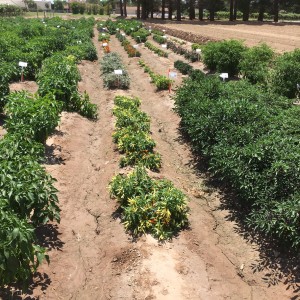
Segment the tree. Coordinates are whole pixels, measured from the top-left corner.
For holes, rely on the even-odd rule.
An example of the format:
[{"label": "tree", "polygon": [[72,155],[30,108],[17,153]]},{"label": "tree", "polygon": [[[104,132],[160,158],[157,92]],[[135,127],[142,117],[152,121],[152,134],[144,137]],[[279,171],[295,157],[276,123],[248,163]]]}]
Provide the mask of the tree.
[{"label": "tree", "polygon": [[171,20],[172,20],[173,10],[173,0],[169,0],[168,3],[168,19]]},{"label": "tree", "polygon": [[181,0],[176,0],[176,8],[177,12],[176,13],[176,17],[177,21],[181,21]]},{"label": "tree", "polygon": [[64,5],[63,1],[57,0],[55,0],[54,3],[54,9],[59,11],[63,11],[64,9]]},{"label": "tree", "polygon": [[146,18],[147,20],[147,0],[141,0],[142,12],[141,18],[145,20]]},{"label": "tree", "polygon": [[166,0],[162,0],[162,20],[165,20],[165,12]]},{"label": "tree", "polygon": [[209,3],[209,9],[208,7],[209,13],[209,19],[210,21],[214,21],[215,19],[215,2],[214,0],[210,0]]},{"label": "tree", "polygon": [[123,16],[124,15],[123,10],[123,4],[122,0],[119,0],[120,11],[120,15]]},{"label": "tree", "polygon": [[195,0],[189,0],[189,19],[191,20],[195,19]]},{"label": "tree", "polygon": [[233,13],[233,20],[235,21],[237,18],[237,8],[238,0],[234,0]]},{"label": "tree", "polygon": [[124,0],[124,16],[127,17],[127,0]]},{"label": "tree", "polygon": [[249,20],[250,10],[250,0],[239,0],[238,4],[238,8],[243,14],[243,21],[247,21]]},{"label": "tree", "polygon": [[234,0],[230,0],[230,4],[229,13],[230,11],[229,21],[233,21],[234,19],[233,15],[234,5]]},{"label": "tree", "polygon": [[140,19],[141,17],[141,0],[137,0],[137,18]]},{"label": "tree", "polygon": [[279,16],[279,0],[274,0],[274,8],[273,6],[274,12],[274,22],[278,22]]},{"label": "tree", "polygon": [[199,20],[202,21],[203,21],[203,11],[204,5],[203,0],[198,0],[198,4],[199,16]]}]

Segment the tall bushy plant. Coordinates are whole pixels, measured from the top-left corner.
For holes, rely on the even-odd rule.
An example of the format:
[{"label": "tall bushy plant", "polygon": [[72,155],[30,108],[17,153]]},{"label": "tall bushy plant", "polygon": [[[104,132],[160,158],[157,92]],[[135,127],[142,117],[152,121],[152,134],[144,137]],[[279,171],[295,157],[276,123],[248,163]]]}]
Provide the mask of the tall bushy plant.
[{"label": "tall bushy plant", "polygon": [[244,78],[248,79],[252,84],[261,83],[265,83],[268,75],[270,65],[274,56],[274,51],[270,47],[265,44],[260,44],[262,45],[255,46],[244,51],[239,66],[240,72]]},{"label": "tall bushy plant", "polygon": [[297,84],[300,84],[300,49],[297,49],[292,52],[286,53],[282,55],[277,57],[275,61],[273,70],[271,72],[270,77],[270,81],[271,89],[280,95],[282,95],[291,98],[295,98],[297,91]]},{"label": "tall bushy plant", "polygon": [[237,75],[239,71],[239,64],[242,59],[243,53],[246,49],[241,41],[233,40],[227,40],[229,41],[213,42],[207,43],[202,50],[203,56],[203,62],[211,71],[224,72],[228,73],[230,77],[231,76]]},{"label": "tall bushy plant", "polygon": [[198,81],[188,80],[179,88],[175,98],[176,109],[182,119],[180,124],[189,136],[194,149],[208,159],[210,171],[235,191],[237,200],[241,204],[247,206],[249,213],[247,221],[250,226],[288,246],[296,248],[300,246],[299,205],[300,156],[299,151],[300,141],[299,120],[300,108],[292,105],[290,100],[273,93],[263,88],[258,88],[246,81],[232,82],[225,84],[221,82],[218,77],[203,77]]}]

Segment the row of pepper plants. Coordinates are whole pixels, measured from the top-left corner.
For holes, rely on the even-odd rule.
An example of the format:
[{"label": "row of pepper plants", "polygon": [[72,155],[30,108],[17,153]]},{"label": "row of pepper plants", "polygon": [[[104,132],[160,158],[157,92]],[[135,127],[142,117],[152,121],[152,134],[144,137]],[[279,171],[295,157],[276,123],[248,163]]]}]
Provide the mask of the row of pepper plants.
[{"label": "row of pepper plants", "polygon": [[299,132],[298,127],[299,107],[292,104],[299,92],[300,74],[300,49],[280,55],[276,54],[271,48],[264,44],[249,48],[239,41],[230,40],[218,42],[210,42],[204,45],[193,44],[193,50],[202,49],[201,58],[209,71],[218,73],[227,72],[230,77],[239,76],[243,80],[223,83],[217,75],[205,75],[201,70],[192,70],[185,62],[176,61],[176,68],[190,76],[178,90],[175,97],[177,113],[182,117],[181,126],[189,137],[195,152],[207,159],[209,168],[214,176],[221,180],[234,192],[237,206],[242,207],[247,211],[245,223],[252,229],[289,248],[300,248],[300,224],[299,171]]},{"label": "row of pepper plants", "polygon": [[[211,42],[205,45],[193,44],[193,49],[202,48],[202,59],[208,70],[219,72],[215,75],[205,75],[202,71],[193,69],[190,65],[181,61],[176,61],[174,65],[179,71],[190,76],[177,91],[175,98],[176,111],[181,116],[181,128],[188,135],[195,154],[205,159],[212,176],[223,182],[234,195],[235,206],[244,211],[245,225],[251,230],[287,249],[300,249],[300,192],[299,188],[300,170],[299,125],[300,107],[294,104],[299,93],[300,71],[300,49],[280,55],[264,44],[249,48],[244,46],[242,42],[233,40],[219,42]],[[228,72],[230,76],[240,76],[242,80],[223,83],[217,75],[222,72]]]},{"label": "row of pepper plants", "polygon": [[[4,126],[7,132],[0,142],[0,234],[1,238],[0,255],[0,286],[18,282],[25,288],[31,276],[45,257],[49,261],[45,248],[39,246],[35,233],[37,227],[50,221],[60,221],[60,210],[58,206],[57,190],[54,185],[55,179],[49,175],[41,164],[45,162],[45,141],[59,123],[61,110],[76,111],[83,115],[92,119],[97,118],[97,109],[95,105],[91,104],[87,94],[80,95],[77,86],[80,76],[76,64],[81,59],[89,59],[93,60],[97,58],[96,52],[91,40],[94,20],[63,21],[57,17],[46,21],[17,19],[0,20],[0,50],[1,54],[0,75],[1,80],[0,91],[1,109],[6,117]],[[32,95],[25,91],[9,93],[9,83],[19,79],[18,60],[28,61],[28,68],[24,69],[25,77],[37,80],[39,87],[37,94]]]},{"label": "row of pepper plants", "polygon": [[[196,154],[206,159],[212,176],[222,181],[234,194],[236,206],[244,210],[246,217],[245,226],[287,249],[300,249],[300,193],[299,186],[300,170],[299,125],[300,107],[293,105],[300,92],[300,49],[277,55],[269,46],[262,44],[249,48],[244,46],[242,42],[234,40],[211,42],[204,45],[192,44],[193,50],[202,49],[201,57],[206,67],[216,75],[206,75],[200,70],[196,70],[190,65],[182,61],[176,61],[174,65],[178,70],[189,77],[178,90],[175,97],[176,110],[181,117],[181,127],[188,136]],[[217,75],[222,72],[227,72],[230,77],[238,76],[243,80],[223,83]]]},{"label": "row of pepper plants", "polygon": [[150,134],[150,119],[145,113],[140,110],[140,99],[123,96],[117,96],[114,101],[115,105],[113,112],[116,118],[115,131],[113,135],[114,140],[117,144],[118,150],[125,155],[121,159],[121,166],[131,165],[134,169],[126,175],[118,175],[113,178],[109,186],[111,196],[117,199],[122,210],[122,221],[126,229],[134,235],[132,236],[138,236],[142,234],[149,233],[159,240],[169,239],[180,230],[184,228],[188,225],[188,210],[186,197],[181,191],[174,187],[171,181],[164,179],[160,180],[152,179],[148,174],[147,169],[158,171],[161,166],[161,157],[158,153],[154,152],[155,143]]},{"label": "row of pepper plants", "polygon": [[[116,96],[114,100],[115,107],[112,114],[116,117],[115,130],[113,134],[113,139],[116,144],[119,151],[122,155],[120,162],[121,167],[129,166],[134,168],[126,175],[118,175],[113,178],[109,185],[111,197],[116,198],[119,203],[122,210],[122,221],[125,227],[132,235],[136,237],[142,234],[149,233],[159,240],[169,239],[180,230],[188,226],[188,209],[186,196],[179,190],[174,187],[173,183],[167,180],[156,180],[149,177],[147,169],[158,172],[161,167],[161,155],[154,151],[155,143],[151,136],[150,127],[150,120],[149,116],[140,110],[141,99],[123,96]],[[113,85],[106,84],[107,76],[112,76],[112,71],[118,68],[125,69],[117,52],[109,55],[105,55],[101,63],[101,69],[104,76],[104,83],[107,88],[122,88],[123,86],[115,83],[117,79],[112,79]],[[123,37],[120,33],[119,37]]]}]

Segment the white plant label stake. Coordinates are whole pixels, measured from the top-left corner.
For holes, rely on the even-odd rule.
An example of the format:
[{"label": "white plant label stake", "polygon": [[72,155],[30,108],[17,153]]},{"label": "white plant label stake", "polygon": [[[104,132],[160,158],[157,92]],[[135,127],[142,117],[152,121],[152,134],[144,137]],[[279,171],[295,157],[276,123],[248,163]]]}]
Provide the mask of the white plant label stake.
[{"label": "white plant label stake", "polygon": [[137,50],[139,46],[137,45],[133,45],[133,47],[135,50],[135,56],[137,56]]},{"label": "white plant label stake", "polygon": [[108,43],[103,43],[102,45],[103,47],[107,47],[108,45]]},{"label": "white plant label stake", "polygon": [[198,59],[200,62],[200,55],[202,51],[201,49],[197,49],[195,50],[198,55]]},{"label": "white plant label stake", "polygon": [[167,48],[167,45],[166,44],[162,44],[161,47],[163,48]]},{"label": "white plant label stake", "polygon": [[177,73],[175,72],[169,72],[169,77],[170,79],[174,79],[177,78]]},{"label": "white plant label stake", "polygon": [[21,61],[20,60],[19,65],[21,68],[21,82],[25,81],[24,80],[24,73],[23,75],[24,68],[26,68],[28,64],[27,62],[23,62]]},{"label": "white plant label stake", "polygon": [[118,88],[120,88],[120,75],[124,74],[123,73],[123,70],[119,69],[115,70],[114,69],[114,74],[117,75],[118,81]]},{"label": "white plant label stake", "polygon": [[228,78],[228,73],[221,73],[220,76],[223,80],[224,81],[226,81],[224,80]]}]

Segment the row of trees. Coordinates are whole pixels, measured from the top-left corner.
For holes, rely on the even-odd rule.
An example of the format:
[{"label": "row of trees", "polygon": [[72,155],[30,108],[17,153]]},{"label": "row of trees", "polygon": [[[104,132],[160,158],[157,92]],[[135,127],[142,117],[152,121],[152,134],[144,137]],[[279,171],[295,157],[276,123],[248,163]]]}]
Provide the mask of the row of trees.
[{"label": "row of trees", "polygon": [[[243,15],[243,21],[248,21],[251,12],[256,12],[258,13],[257,17],[258,21],[263,21],[265,13],[273,14],[274,22],[278,22],[280,9],[287,10],[294,12],[300,12],[300,5],[299,0],[184,0],[136,0],[131,2],[137,5],[137,17],[140,18],[145,19],[149,17],[153,17],[154,12],[161,11],[162,19],[166,19],[166,15],[170,20],[172,17],[174,12],[176,12],[176,18],[179,22],[182,17],[182,13],[187,11],[190,19],[192,20],[196,18],[196,8],[198,12],[199,21],[204,19],[204,10],[209,11],[209,19],[214,22],[215,18],[215,12],[222,10],[229,10],[229,20],[232,21],[236,20],[237,15],[237,11],[241,11]],[[121,9],[121,15],[127,15],[126,10],[127,0],[119,0]]]}]

